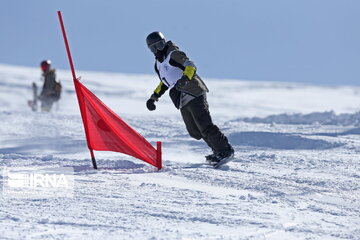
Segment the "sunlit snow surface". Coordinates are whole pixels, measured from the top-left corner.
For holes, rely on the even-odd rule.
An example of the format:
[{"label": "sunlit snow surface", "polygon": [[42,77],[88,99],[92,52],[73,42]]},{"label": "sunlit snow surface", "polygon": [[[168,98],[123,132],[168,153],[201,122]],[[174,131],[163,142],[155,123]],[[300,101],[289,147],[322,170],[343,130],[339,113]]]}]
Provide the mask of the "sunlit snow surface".
[{"label": "sunlit snow surface", "polygon": [[32,112],[27,105],[27,100],[31,98],[31,82],[35,81],[41,86],[39,69],[0,65],[0,167],[73,167],[75,172],[75,192],[73,198],[62,198],[20,199],[2,196],[0,202],[0,239],[360,239],[360,88],[348,86],[340,87],[325,87],[296,84],[216,79],[204,79],[210,90],[208,98],[213,119],[228,137],[236,151],[236,160],[217,170],[204,165],[204,155],[209,154],[209,148],[201,141],[192,140],[188,135],[180,114],[173,106],[167,93],[159,100],[156,112],[149,112],[144,104],[158,83],[157,76],[107,73],[79,72],[83,83],[120,116],[151,142],[163,141],[164,168],[159,172],[150,165],[126,155],[108,152],[95,152],[99,170],[92,169],[70,71],[57,71],[65,89],[60,103],[56,105],[51,113]]}]

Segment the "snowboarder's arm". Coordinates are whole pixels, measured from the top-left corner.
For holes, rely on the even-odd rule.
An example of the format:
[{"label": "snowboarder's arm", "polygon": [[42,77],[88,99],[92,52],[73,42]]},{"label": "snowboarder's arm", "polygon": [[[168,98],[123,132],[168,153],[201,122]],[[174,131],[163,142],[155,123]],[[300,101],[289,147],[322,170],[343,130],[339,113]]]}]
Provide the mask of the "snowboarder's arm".
[{"label": "snowboarder's arm", "polygon": [[160,81],[159,85],[157,87],[154,91],[151,97],[154,101],[158,101],[158,100],[168,89],[168,87]]},{"label": "snowboarder's arm", "polygon": [[155,102],[156,101],[160,100],[159,99],[165,92],[168,88],[166,85],[161,82],[160,83],[154,91],[153,93],[147,101],[146,104],[147,108],[151,111],[155,110],[156,109]]},{"label": "snowboarder's arm", "polygon": [[172,65],[181,68],[183,71],[183,75],[187,77],[190,81],[192,79],[196,71],[196,67],[192,61],[190,60],[189,59],[184,52],[180,51],[175,51],[171,54],[170,63]]},{"label": "snowboarder's arm", "polygon": [[160,83],[159,84],[154,91],[154,92],[151,97],[154,101],[158,101],[159,98],[165,93],[168,88],[165,84],[162,83],[161,78],[159,72],[159,71],[156,66],[156,62],[154,66],[155,71],[157,74],[160,80]]}]

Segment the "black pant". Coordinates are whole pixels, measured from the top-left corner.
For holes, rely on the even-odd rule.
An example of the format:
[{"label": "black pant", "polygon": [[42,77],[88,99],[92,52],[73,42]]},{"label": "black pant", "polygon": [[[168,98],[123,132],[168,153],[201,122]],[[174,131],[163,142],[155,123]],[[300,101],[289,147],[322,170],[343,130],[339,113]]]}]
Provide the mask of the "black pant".
[{"label": "black pant", "polygon": [[203,139],[214,152],[219,152],[227,149],[229,145],[228,141],[226,137],[212,121],[209,110],[209,106],[205,94],[192,100],[182,108],[180,110],[188,132],[189,132],[190,136],[198,140]]}]

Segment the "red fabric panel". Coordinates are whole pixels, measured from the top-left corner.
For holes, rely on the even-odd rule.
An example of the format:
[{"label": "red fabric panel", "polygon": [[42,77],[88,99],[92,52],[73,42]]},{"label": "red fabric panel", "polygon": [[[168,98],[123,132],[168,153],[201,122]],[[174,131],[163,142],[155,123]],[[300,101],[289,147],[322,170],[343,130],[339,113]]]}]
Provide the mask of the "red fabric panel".
[{"label": "red fabric panel", "polygon": [[81,83],[77,80],[74,80],[76,90],[79,102],[89,148],[94,150],[103,151],[113,151],[126,154],[142,160],[161,169],[161,161],[157,160],[157,151],[148,141],[125,122],[115,113],[109,108],[89,90]]}]

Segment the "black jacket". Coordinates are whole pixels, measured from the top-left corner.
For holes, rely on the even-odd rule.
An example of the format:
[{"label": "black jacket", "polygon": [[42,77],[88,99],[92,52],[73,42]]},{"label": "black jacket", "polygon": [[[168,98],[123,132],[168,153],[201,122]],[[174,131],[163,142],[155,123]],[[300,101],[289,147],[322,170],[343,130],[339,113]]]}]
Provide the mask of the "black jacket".
[{"label": "black jacket", "polygon": [[42,90],[40,96],[44,97],[42,98],[50,97],[55,93],[54,88],[55,88],[56,80],[56,76],[55,69],[50,69],[42,74],[44,82]]},{"label": "black jacket", "polygon": [[[191,80],[184,86],[180,88],[176,83],[176,86],[171,89],[169,94],[176,108],[180,109],[180,100],[182,92],[190,95],[194,97],[198,97],[204,94],[209,91],[207,87],[200,77],[195,73]],[[195,67],[193,63],[189,59],[184,52],[180,51],[176,45],[170,41],[168,41],[166,46],[164,50],[164,54],[159,58],[157,56],[157,60],[161,62],[171,53],[169,64],[173,66],[177,67],[183,70],[185,69],[185,66],[190,65]],[[161,97],[168,89],[166,85],[161,82],[155,90],[154,93],[157,98]],[[161,80],[160,75],[155,63],[154,67],[156,72]]]}]

